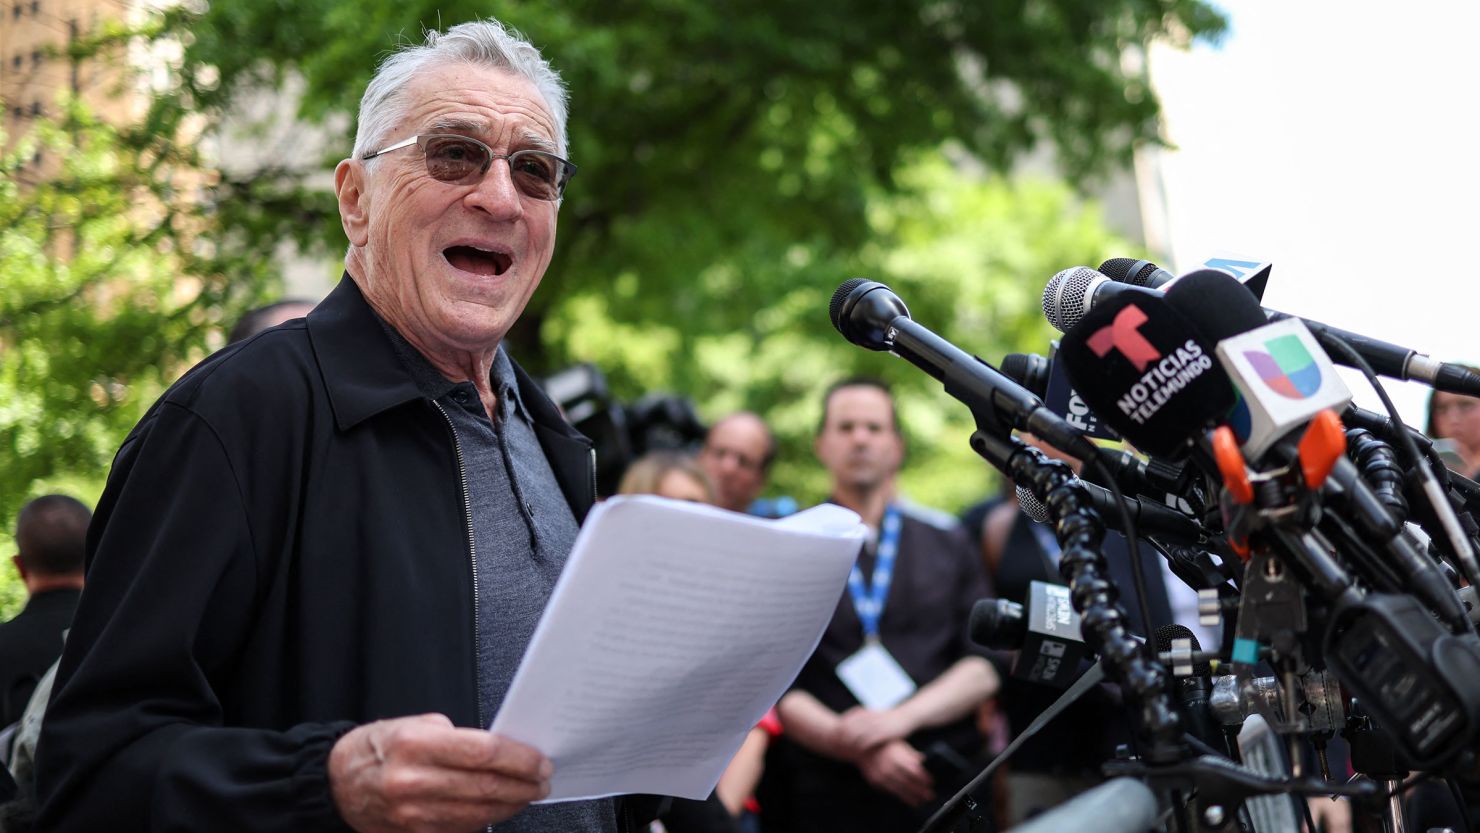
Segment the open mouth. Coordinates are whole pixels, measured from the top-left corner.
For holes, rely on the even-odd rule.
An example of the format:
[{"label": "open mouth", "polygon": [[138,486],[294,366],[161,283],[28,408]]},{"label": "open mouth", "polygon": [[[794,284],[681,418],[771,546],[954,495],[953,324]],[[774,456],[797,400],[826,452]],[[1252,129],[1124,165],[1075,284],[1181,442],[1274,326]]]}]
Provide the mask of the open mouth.
[{"label": "open mouth", "polygon": [[475,274],[496,276],[504,274],[512,264],[512,257],[506,253],[487,250],[472,246],[460,245],[450,247],[444,250],[443,255],[451,265],[460,270]]}]

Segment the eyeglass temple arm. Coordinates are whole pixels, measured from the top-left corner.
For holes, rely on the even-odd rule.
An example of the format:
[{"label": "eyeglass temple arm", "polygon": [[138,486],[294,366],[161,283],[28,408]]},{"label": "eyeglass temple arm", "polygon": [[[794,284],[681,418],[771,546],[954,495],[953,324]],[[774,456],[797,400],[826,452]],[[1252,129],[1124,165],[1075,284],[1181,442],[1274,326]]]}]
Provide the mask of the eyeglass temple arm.
[{"label": "eyeglass temple arm", "polygon": [[364,153],[361,157],[362,160],[368,160],[388,152],[415,144],[421,136],[417,135],[387,147],[374,151]]}]

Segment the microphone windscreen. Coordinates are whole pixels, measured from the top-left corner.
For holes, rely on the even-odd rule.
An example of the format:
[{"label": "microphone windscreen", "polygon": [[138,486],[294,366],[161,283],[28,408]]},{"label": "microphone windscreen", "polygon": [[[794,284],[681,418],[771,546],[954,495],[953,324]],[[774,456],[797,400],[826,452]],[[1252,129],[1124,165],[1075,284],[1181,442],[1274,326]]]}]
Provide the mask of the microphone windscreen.
[{"label": "microphone windscreen", "polygon": [[1166,301],[1193,324],[1211,344],[1268,324],[1268,319],[1254,294],[1239,281],[1221,270],[1203,269],[1191,272],[1177,279],[1165,293]]},{"label": "microphone windscreen", "polygon": [[1097,270],[1112,281],[1150,288],[1158,288],[1176,278],[1150,261],[1127,258],[1113,258],[1103,262]]},{"label": "microphone windscreen", "polygon": [[1050,521],[1050,514],[1046,505],[1039,501],[1032,491],[1020,484],[1016,489],[1016,494],[1020,509],[1034,521],[1040,523],[1046,523]]},{"label": "microphone windscreen", "polygon": [[1063,360],[1073,386],[1089,407],[1134,446],[1154,456],[1173,456],[1208,423],[1221,419],[1234,404],[1235,396],[1230,380],[1215,361],[1213,347],[1189,321],[1162,298],[1139,294],[1115,296],[1094,307],[1075,328],[1064,336],[1056,360]]},{"label": "microphone windscreen", "polygon": [[842,323],[842,314],[849,297],[858,287],[867,282],[864,278],[850,278],[842,283],[834,293],[829,304],[829,317],[835,328],[842,330],[844,325]]},{"label": "microphone windscreen", "polygon": [[1023,606],[1005,599],[984,598],[975,602],[969,616],[968,625],[968,635],[971,641],[978,645],[998,650],[1016,650],[1022,647],[1026,633],[1026,620]]}]

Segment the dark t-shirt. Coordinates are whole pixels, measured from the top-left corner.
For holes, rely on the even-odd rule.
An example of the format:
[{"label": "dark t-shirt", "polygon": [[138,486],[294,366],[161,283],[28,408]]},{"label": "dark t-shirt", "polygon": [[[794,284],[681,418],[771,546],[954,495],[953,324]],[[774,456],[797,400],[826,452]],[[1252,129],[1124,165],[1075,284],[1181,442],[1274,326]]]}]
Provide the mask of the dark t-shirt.
[{"label": "dark t-shirt", "polygon": [[[900,541],[891,585],[880,622],[880,640],[918,686],[927,685],[965,655],[987,656],[986,650],[971,643],[967,637],[967,625],[974,602],[991,594],[981,561],[972,548],[962,527],[951,517],[902,505]],[[845,590],[817,648],[792,687],[807,691],[834,711],[843,712],[859,703],[834,672],[838,664],[863,646],[863,630],[849,593]],[[865,546],[858,561],[866,582],[872,575],[875,557],[871,547]]]},{"label": "dark t-shirt", "polygon": [[[967,640],[967,623],[974,602],[991,594],[979,556],[954,517],[902,505],[900,541],[891,585],[880,621],[880,640],[919,687],[932,682],[965,655],[986,656],[986,651]],[[768,757],[767,784],[760,798],[765,831],[847,830],[856,833],[915,829],[959,784],[937,783],[937,803],[916,809],[868,785],[856,766],[823,758],[781,736]],[[860,704],[834,672],[838,663],[863,647],[863,631],[850,594],[845,590],[816,651],[805,665],[792,688],[807,691],[832,710],[842,712]],[[918,732],[907,740],[930,757],[939,743],[953,750],[952,761],[973,761],[980,757],[982,741],[971,715],[948,725]],[[874,565],[873,547],[864,547],[859,564],[866,580],[871,579]]]}]

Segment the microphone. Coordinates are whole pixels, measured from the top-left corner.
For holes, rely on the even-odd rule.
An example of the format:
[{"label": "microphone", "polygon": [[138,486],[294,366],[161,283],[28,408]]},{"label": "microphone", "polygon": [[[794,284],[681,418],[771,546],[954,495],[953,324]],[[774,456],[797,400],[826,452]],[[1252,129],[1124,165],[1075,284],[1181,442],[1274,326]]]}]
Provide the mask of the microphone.
[{"label": "microphone", "polygon": [[1069,587],[1040,581],[1031,581],[1025,605],[1002,599],[980,599],[974,605],[969,618],[968,635],[972,642],[992,649],[1017,652],[1011,672],[1014,677],[1066,689],[1078,678],[1081,662],[1090,654],[1081,634],[1080,617],[1074,608]]},{"label": "microphone", "polygon": [[[1246,719],[1237,736],[1239,757],[1244,766],[1258,774],[1277,780],[1288,779],[1292,774],[1283,743],[1263,717],[1252,713]],[[1252,828],[1260,833],[1300,830],[1300,825],[1296,797],[1290,794],[1265,794],[1246,799],[1245,805]]]},{"label": "microphone", "polygon": [[[1210,707],[1212,687],[1212,672],[1210,664],[1205,658],[1199,661],[1194,656],[1203,650],[1196,636],[1187,626],[1173,623],[1158,627],[1153,635],[1158,654],[1172,652],[1175,693],[1181,706],[1178,710],[1192,735],[1213,748],[1223,747],[1223,735],[1214,724]],[[1182,655],[1174,643],[1185,639],[1187,665],[1178,664],[1177,658]]]},{"label": "microphone", "polygon": [[841,284],[831,299],[829,313],[833,324],[848,341],[871,350],[892,352],[942,381],[945,391],[975,410],[982,409],[1007,427],[1028,431],[1070,454],[1087,460],[1096,454],[1096,445],[1050,409],[1037,397],[978,358],[971,355],[911,319],[903,301],[884,284],[854,277]]},{"label": "microphone", "polygon": [[[1349,344],[1378,374],[1392,378],[1423,382],[1438,390],[1480,397],[1480,375],[1459,365],[1439,361],[1417,351],[1305,318],[1298,318],[1318,338],[1335,337]],[[1067,332],[1094,306],[1122,294],[1156,292],[1153,287],[1114,283],[1109,277],[1087,267],[1072,267],[1054,276],[1044,290],[1043,309],[1048,322],[1062,332]],[[1272,321],[1298,317],[1263,307],[1266,319]],[[1343,356],[1337,356],[1334,361],[1345,366],[1353,366]],[[1211,269],[1198,272],[1219,272]],[[1186,276],[1171,285],[1179,284]]]},{"label": "microphone", "polygon": [[1233,388],[1226,376],[1214,368],[1213,347],[1191,323],[1153,290],[1141,290],[1142,294],[1120,294],[1096,305],[1062,340],[1056,360],[1063,362],[1073,387],[1096,414],[1125,439],[1152,456],[1169,457],[1181,452],[1205,425],[1221,420],[1236,402]]},{"label": "microphone", "polygon": [[1060,271],[1045,286],[1042,298],[1042,308],[1047,321],[1061,332],[1066,333],[1075,327],[1092,308],[1111,299],[1125,295],[1157,296],[1161,293],[1154,289],[1117,282],[1096,270],[1081,265]]},{"label": "microphone", "polygon": [[[1207,534],[1198,522],[1178,511],[1155,502],[1126,495],[1127,506],[1138,535],[1159,537],[1168,541],[1196,546],[1207,542]],[[1089,482],[1081,481],[1106,527],[1124,533],[1123,523],[1114,498],[1108,490]],[[1020,508],[1036,522],[1049,524],[1051,517],[1048,508],[1023,486],[1018,486],[1016,490]]]},{"label": "microphone", "polygon": [[[1163,495],[1165,505],[1179,507],[1183,503],[1189,501],[1188,488],[1190,480],[1187,463],[1174,463],[1152,458],[1143,459],[1130,452],[1118,449],[1102,448],[1100,460],[1124,491],[1153,496]],[[1098,472],[1091,468],[1080,475],[1088,482],[1097,485],[1106,485],[1097,478]],[[1185,514],[1194,514],[1187,509],[1182,509]]]},{"label": "microphone", "polygon": [[1166,302],[1178,310],[1216,344],[1215,350],[1222,366],[1242,397],[1227,419],[1248,458],[1257,459],[1292,430],[1306,426],[1315,415],[1325,409],[1343,410],[1353,397],[1337,375],[1334,364],[1298,318],[1267,323],[1255,298],[1231,276],[1215,270],[1200,270],[1184,276],[1165,295]]},{"label": "microphone", "polygon": [[1175,276],[1150,261],[1127,258],[1114,258],[1104,261],[1097,270],[1111,280],[1116,282],[1151,288],[1161,288],[1165,284],[1175,280]]},{"label": "microphone", "polygon": [[1003,357],[999,367],[1001,373],[1016,382],[1039,398],[1045,398],[1049,384],[1051,359],[1037,354],[1025,353],[1009,353]]},{"label": "microphone", "polygon": [[1000,364],[1000,371],[1043,400],[1049,409],[1062,417],[1073,427],[1091,437],[1106,439],[1120,438],[1095,414],[1071,386],[1061,364],[1038,354],[1008,353]]},{"label": "microphone", "polygon": [[[1257,303],[1232,277],[1212,270],[1187,275],[1168,291],[1163,302],[1187,315],[1193,326],[1203,325],[1221,336],[1216,348],[1221,364],[1243,396],[1239,407],[1229,416],[1231,427],[1241,438],[1247,458],[1257,459],[1286,435],[1303,426],[1323,409],[1343,409],[1351,398],[1322,349],[1297,320],[1284,320],[1257,326],[1243,333],[1228,332],[1258,318]],[[1462,605],[1434,563],[1416,550],[1402,534],[1402,528],[1344,455],[1336,459],[1323,489],[1326,498],[1341,505],[1363,535],[1383,545],[1404,576],[1409,588],[1458,631],[1470,628]]]}]

